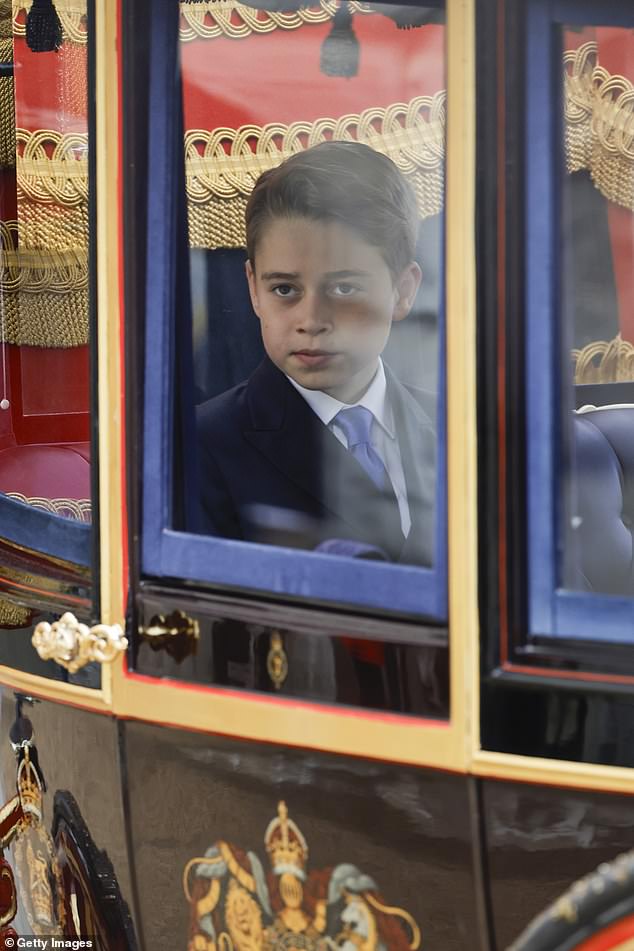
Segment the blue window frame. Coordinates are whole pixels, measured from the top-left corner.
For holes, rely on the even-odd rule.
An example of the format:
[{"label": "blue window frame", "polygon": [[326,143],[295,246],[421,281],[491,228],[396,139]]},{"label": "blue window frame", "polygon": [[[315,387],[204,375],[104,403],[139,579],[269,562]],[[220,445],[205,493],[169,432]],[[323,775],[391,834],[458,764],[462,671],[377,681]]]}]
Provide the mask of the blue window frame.
[{"label": "blue window frame", "polygon": [[634,8],[629,0],[534,0],[528,7],[526,65],[526,122],[525,149],[526,171],[526,332],[526,412],[528,491],[529,632],[534,635],[551,635],[569,638],[621,642],[634,640],[634,598],[564,589],[559,585],[559,532],[563,517],[561,498],[562,428],[567,407],[560,381],[564,365],[560,329],[561,300],[559,279],[561,260],[560,219],[562,178],[565,173],[561,157],[562,129],[561,29],[563,25],[634,27]]},{"label": "blue window frame", "polygon": [[182,127],[182,104],[177,67],[178,3],[158,3],[151,19],[151,50],[149,108],[148,219],[145,332],[146,351],[145,362],[143,448],[142,572],[145,576],[186,579],[191,582],[368,609],[377,609],[443,620],[447,617],[446,469],[444,339],[443,319],[439,320],[439,350],[438,449],[434,568],[425,568],[349,559],[188,533],[173,529],[176,481],[174,465],[175,399],[174,385],[178,340],[178,316],[188,311],[188,262],[185,244]]}]

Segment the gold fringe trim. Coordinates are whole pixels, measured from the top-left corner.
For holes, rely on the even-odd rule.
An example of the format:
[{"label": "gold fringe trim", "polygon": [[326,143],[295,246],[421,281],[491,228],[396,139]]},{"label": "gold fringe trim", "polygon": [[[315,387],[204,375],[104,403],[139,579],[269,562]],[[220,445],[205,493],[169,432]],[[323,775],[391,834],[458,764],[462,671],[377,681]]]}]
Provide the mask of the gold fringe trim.
[{"label": "gold fringe trim", "polygon": [[[211,39],[223,36],[233,39],[245,38],[253,34],[265,34],[277,29],[294,30],[304,26],[324,23],[333,18],[337,6],[335,0],[322,0],[311,7],[292,12],[283,13],[272,11],[258,10],[232,0],[209,0],[203,3],[180,2],[181,21],[180,32],[180,42],[187,42],[199,39]],[[374,12],[367,4],[353,1],[350,5],[354,13],[368,14]]]},{"label": "gold fringe trim", "polygon": [[591,383],[634,382],[634,344],[623,340],[619,333],[613,340],[592,342],[581,349],[576,349],[571,352],[574,368],[574,382],[578,384]]},{"label": "gold fringe trim", "polygon": [[87,253],[81,250],[71,249],[62,251],[54,250],[25,250],[17,248],[18,238],[18,221],[13,221],[0,222],[0,290],[5,294],[20,291],[27,293],[39,293],[43,291],[60,294],[70,291],[88,290],[88,270]]},{"label": "gold fringe trim", "polygon": [[290,125],[270,124],[263,127],[248,125],[238,129],[220,128],[212,131],[192,130],[185,134],[186,185],[189,208],[190,244],[195,247],[241,247],[245,245],[244,212],[249,195],[259,175],[292,155],[327,139],[360,141],[389,156],[409,180],[414,189],[421,218],[436,214],[442,209],[444,196],[445,111],[446,93],[442,91],[431,97],[416,97],[408,103],[397,103],[385,109],[373,108],[337,119],[323,118],[312,123],[296,122]]},{"label": "gold fringe trim", "polygon": [[18,207],[20,247],[27,249],[42,249],[64,251],[72,249],[78,252],[87,252],[89,235],[88,208],[87,204],[71,208],[60,207],[52,204],[41,204],[27,200],[18,192]]},{"label": "gold fringe trim", "polygon": [[18,492],[6,492],[8,497],[54,515],[89,523],[91,519],[91,501],[87,499],[78,499],[62,498],[52,499],[41,497],[27,497]]},{"label": "gold fringe trim", "polygon": [[589,41],[577,50],[564,53],[564,80],[565,146],[567,171],[571,172],[587,169],[598,190],[608,199],[634,212],[634,85],[624,76],[610,74],[598,64],[597,44]]},{"label": "gold fringe trim", "polygon": [[81,346],[87,344],[89,337],[89,295],[87,289],[60,293],[45,291],[31,294],[25,293],[6,294],[0,302],[3,309],[4,341],[20,346],[33,346],[45,348],[67,348]]},{"label": "gold fringe trim", "polygon": [[[18,233],[22,244],[22,225],[15,221],[0,222],[0,307],[2,311],[1,340],[18,345],[59,348],[80,346],[88,343],[89,327],[89,290],[87,253],[85,249],[56,249],[52,242],[44,248],[18,248]],[[40,228],[50,216],[50,206],[41,206],[38,222]]]},{"label": "gold fringe trim", "polygon": [[[62,27],[64,40],[83,45],[87,43],[87,6],[85,0],[55,0],[55,5]],[[13,32],[15,36],[24,37],[26,33],[26,28],[25,24],[26,16],[32,5],[32,0],[13,0]]]}]

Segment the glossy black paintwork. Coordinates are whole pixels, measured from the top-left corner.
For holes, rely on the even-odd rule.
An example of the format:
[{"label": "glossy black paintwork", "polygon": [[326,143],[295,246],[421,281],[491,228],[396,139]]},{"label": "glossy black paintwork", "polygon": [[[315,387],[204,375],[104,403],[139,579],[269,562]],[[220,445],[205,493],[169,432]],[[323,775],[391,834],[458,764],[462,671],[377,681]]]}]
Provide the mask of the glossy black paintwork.
[{"label": "glossy black paintwork", "polygon": [[[200,636],[194,655],[178,661],[164,649],[154,651],[146,639],[135,638],[136,656],[134,667],[142,673],[198,683],[237,687],[284,695],[410,713],[430,717],[447,718],[449,706],[448,648],[445,630],[409,624],[273,604],[210,596],[183,596],[182,591],[162,591],[143,586],[139,600],[136,630],[147,627],[160,615],[169,615],[176,607],[199,622]],[[278,688],[271,678],[267,663],[273,634],[280,634],[288,665],[288,674]]]},{"label": "glossy black paintwork", "polygon": [[631,797],[577,790],[567,790],[544,786],[485,781],[483,787],[484,824],[486,831],[487,858],[496,946],[501,951],[515,939],[533,917],[542,911],[577,879],[634,846],[633,802]]},{"label": "glossy black paintwork", "polygon": [[427,770],[173,730],[131,722],[125,725],[125,745],[128,773],[132,844],[145,947],[158,951],[171,951],[175,946],[185,947],[191,913],[180,881],[186,863],[220,839],[257,853],[268,871],[269,861],[263,846],[264,833],[281,799],[308,842],[310,870],[326,869],[347,861],[374,878],[386,903],[407,909],[420,924],[425,951],[478,951],[479,941],[473,874],[472,828],[467,778]]},{"label": "glossy black paintwork", "polygon": [[[117,922],[117,930],[127,935],[126,940],[116,944],[117,951],[135,951],[134,931],[130,919],[132,893],[120,782],[119,737],[117,723],[113,718],[46,701],[22,702],[21,713],[31,721],[40,769],[47,787],[43,797],[43,825],[54,838],[62,826],[78,844],[78,854],[91,866],[95,884],[95,895],[99,892],[104,903],[102,913],[105,919]],[[0,690],[0,787],[2,804],[16,794],[16,759],[10,744],[9,733],[16,716],[16,694],[3,686]],[[17,852],[13,847],[5,854],[14,869],[18,891],[18,914],[13,925],[20,935],[34,934],[33,927],[27,916],[28,896],[20,893],[28,886],[28,868],[17,869]]]}]

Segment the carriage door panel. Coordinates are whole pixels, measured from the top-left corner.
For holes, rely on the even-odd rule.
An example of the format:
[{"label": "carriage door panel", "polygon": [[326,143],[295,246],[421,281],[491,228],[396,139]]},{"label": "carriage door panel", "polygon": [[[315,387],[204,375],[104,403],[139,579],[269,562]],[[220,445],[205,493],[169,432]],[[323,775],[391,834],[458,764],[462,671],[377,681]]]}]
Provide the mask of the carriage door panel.
[{"label": "carriage door panel", "polygon": [[[117,686],[116,708],[127,718],[124,728],[134,862],[144,943],[169,948],[175,939],[198,951],[234,947],[463,949],[484,946],[478,914],[477,821],[465,764],[465,690],[451,687],[447,577],[444,237],[447,30],[444,4],[283,7],[264,3],[223,8],[192,3],[153,5],[136,37],[150,60],[149,108],[128,116],[132,144],[137,124],[149,121],[147,264],[144,319],[129,322],[129,354],[143,356],[127,370],[144,378],[141,421],[131,412],[134,578],[128,671]],[[293,156],[312,177],[311,156],[332,154],[335,141],[354,157],[320,178],[322,191],[364,185],[354,163],[366,161],[383,185],[342,220],[339,208],[279,214],[285,256],[310,245],[306,269],[285,262],[259,266],[268,286],[258,304],[258,241],[248,270],[245,211],[257,179]],[[371,441],[393,491],[348,451],[356,444],[319,414],[302,388],[329,409],[357,403],[373,387],[387,413],[367,409],[398,451],[396,464]],[[370,236],[364,214],[381,206],[389,217],[405,194],[400,222],[413,221],[404,270],[416,276],[406,308],[386,314],[377,301],[395,300],[386,220]],[[314,354],[291,343],[291,364],[262,329],[272,305],[315,304],[304,333],[323,337]],[[380,342],[366,322],[372,313],[383,330]],[[127,392],[138,406],[135,375]],[[132,44],[130,69],[142,62]],[[285,228],[300,225],[290,242]],[[368,282],[383,275],[371,294]]]}]

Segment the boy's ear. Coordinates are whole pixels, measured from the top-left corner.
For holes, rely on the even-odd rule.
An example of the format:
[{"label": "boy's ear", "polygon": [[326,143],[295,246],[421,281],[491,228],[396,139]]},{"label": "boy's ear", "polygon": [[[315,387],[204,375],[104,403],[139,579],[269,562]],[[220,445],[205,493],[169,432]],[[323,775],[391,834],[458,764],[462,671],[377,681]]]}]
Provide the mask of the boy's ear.
[{"label": "boy's ear", "polygon": [[392,320],[397,321],[404,319],[408,314],[412,307],[422,279],[422,272],[420,266],[413,260],[401,273],[395,283],[396,299]]},{"label": "boy's ear", "polygon": [[247,279],[252,306],[258,318],[260,317],[259,310],[259,301],[256,288],[256,283],[255,272],[250,260],[248,258],[245,263],[245,271]]}]

